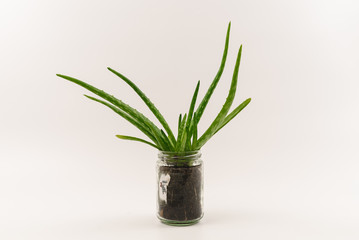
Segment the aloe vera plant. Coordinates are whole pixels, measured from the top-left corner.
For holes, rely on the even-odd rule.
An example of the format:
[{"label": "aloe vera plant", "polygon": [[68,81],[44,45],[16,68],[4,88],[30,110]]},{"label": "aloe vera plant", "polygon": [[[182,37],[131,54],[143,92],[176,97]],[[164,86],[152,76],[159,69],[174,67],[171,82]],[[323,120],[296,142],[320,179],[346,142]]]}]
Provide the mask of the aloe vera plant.
[{"label": "aloe vera plant", "polygon": [[75,78],[57,73],[57,76],[79,85],[93,93],[102,99],[84,95],[88,98],[104,105],[112,110],[132,124],[148,137],[148,141],[138,137],[122,135],[115,135],[121,139],[130,140],[145,143],[162,151],[175,152],[179,153],[193,151],[201,149],[207,141],[229,122],[250,103],[251,99],[250,97],[243,102],[231,112],[229,113],[231,107],[236,93],[238,76],[239,69],[242,51],[242,44],[239,48],[229,91],[225,102],[221,110],[206,131],[200,137],[198,131],[198,125],[206,107],[222,75],[225,65],[228,51],[231,22],[228,26],[222,60],[218,71],[215,77],[197,108],[195,109],[197,98],[199,92],[200,82],[197,83],[188,112],[183,115],[179,114],[177,137],[175,137],[173,132],[164,117],[148,97],[142,92],[138,86],[122,74],[111,68],[107,68],[110,71],[128,84],[138,95],[148,107],[161,124],[164,130],[157,126],[139,111],[111,95],[93,86]]}]

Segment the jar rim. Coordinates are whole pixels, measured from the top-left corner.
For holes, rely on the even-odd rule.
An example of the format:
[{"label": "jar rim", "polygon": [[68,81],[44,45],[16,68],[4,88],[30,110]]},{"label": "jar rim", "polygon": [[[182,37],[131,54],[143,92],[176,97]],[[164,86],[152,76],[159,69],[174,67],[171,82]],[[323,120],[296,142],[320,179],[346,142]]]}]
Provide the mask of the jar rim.
[{"label": "jar rim", "polygon": [[185,151],[183,152],[167,151],[165,151],[159,150],[159,153],[166,154],[172,154],[170,155],[174,154],[183,155],[188,155],[200,153],[200,150]]},{"label": "jar rim", "polygon": [[160,150],[158,153],[159,160],[160,159],[167,161],[192,161],[200,158],[201,157],[201,153],[200,150],[190,151],[184,152],[180,152],[162,151]]}]

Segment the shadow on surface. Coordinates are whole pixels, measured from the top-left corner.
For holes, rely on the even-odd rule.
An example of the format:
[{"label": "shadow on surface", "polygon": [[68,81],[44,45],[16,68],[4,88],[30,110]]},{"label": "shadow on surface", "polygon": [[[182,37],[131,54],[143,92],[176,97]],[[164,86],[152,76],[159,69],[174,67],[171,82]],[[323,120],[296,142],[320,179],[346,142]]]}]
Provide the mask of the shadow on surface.
[{"label": "shadow on surface", "polygon": [[205,224],[214,225],[236,224],[240,224],[254,222],[259,222],[266,221],[271,218],[270,214],[263,212],[259,212],[247,210],[239,211],[233,211],[223,210],[224,211],[215,210],[213,211],[210,211],[206,212],[202,220],[204,225]]}]

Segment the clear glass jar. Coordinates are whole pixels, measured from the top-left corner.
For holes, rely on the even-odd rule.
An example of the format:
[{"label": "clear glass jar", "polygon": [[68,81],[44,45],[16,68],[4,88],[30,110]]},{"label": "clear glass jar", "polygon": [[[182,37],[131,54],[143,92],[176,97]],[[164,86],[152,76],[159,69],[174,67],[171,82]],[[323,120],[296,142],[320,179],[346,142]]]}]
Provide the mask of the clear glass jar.
[{"label": "clear glass jar", "polygon": [[157,202],[157,216],[163,223],[171,225],[191,225],[197,223],[203,216],[203,165],[200,151],[195,151],[179,153],[160,151],[158,155],[157,168],[158,197]]}]

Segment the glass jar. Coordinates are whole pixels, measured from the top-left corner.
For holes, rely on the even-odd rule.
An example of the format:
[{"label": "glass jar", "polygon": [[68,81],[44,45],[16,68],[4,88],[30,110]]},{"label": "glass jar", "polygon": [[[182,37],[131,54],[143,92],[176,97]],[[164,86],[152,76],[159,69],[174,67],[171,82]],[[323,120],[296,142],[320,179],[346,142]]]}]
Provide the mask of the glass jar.
[{"label": "glass jar", "polygon": [[200,151],[195,151],[179,153],[160,151],[158,155],[157,168],[158,197],[157,202],[157,217],[164,223],[170,225],[191,225],[197,223],[203,216],[203,165]]}]

